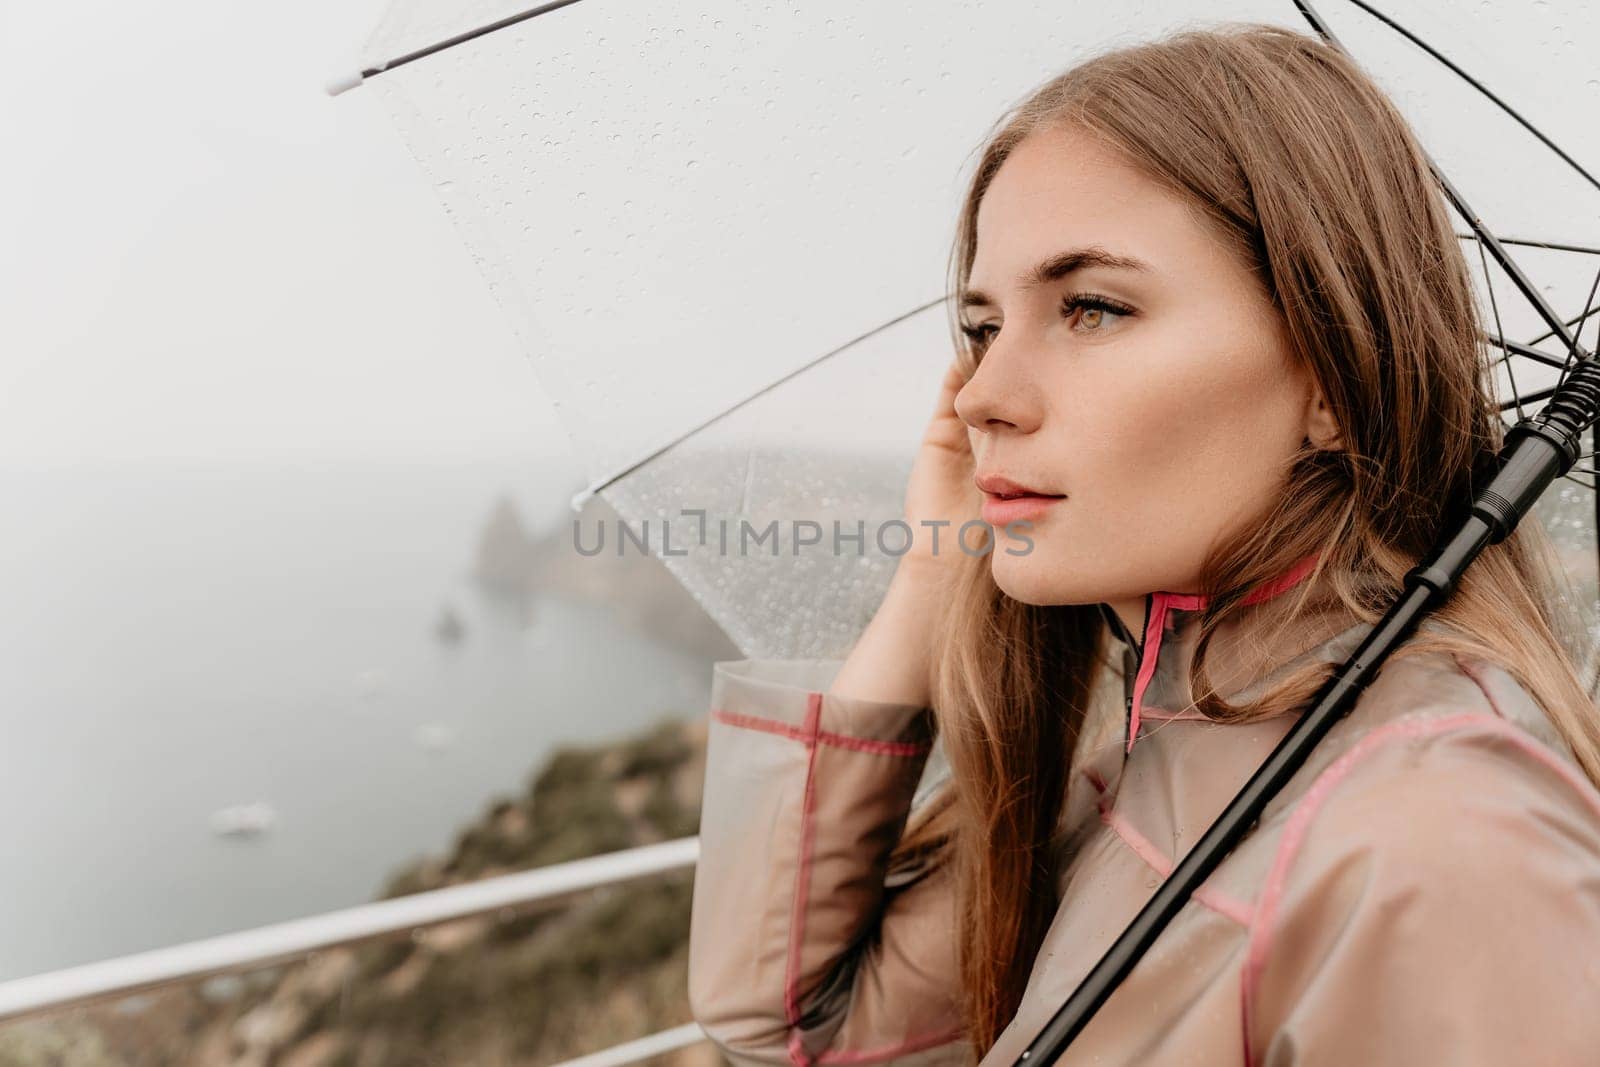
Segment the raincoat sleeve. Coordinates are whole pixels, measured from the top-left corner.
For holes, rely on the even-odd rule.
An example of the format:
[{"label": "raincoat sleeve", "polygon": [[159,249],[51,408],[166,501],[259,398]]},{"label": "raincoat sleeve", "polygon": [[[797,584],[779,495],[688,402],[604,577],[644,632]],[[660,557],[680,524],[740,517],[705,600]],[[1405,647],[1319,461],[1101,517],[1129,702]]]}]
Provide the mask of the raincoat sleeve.
[{"label": "raincoat sleeve", "polygon": [[1475,724],[1433,736],[1407,737],[1402,728],[1368,751],[1349,752],[1320,777],[1291,814],[1255,913],[1244,974],[1245,1063],[1280,1067],[1549,1064],[1600,1063],[1600,795],[1573,762],[1503,720],[1474,716]]},{"label": "raincoat sleeve", "polygon": [[931,709],[826,693],[843,660],[747,660],[715,663],[697,872],[693,892],[688,983],[692,1014],[733,1064],[811,1064],[826,1053],[856,1063],[955,1064],[966,1058],[959,1027],[954,905],[948,873],[939,863],[906,875],[889,872],[888,859],[905,826],[931,748]]}]

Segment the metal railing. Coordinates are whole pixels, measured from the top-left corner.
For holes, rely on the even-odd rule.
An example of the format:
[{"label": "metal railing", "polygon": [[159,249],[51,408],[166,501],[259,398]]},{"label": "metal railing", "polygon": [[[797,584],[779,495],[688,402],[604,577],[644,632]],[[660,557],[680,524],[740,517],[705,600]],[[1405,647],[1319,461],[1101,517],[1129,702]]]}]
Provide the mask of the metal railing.
[{"label": "metal railing", "polygon": [[[699,837],[688,837],[353,907],[0,983],[0,1021],[134,994],[156,987],[289,961],[319,950],[529,904],[558,904],[589,891],[695,866],[699,857]],[[562,1067],[609,1067],[630,1063],[705,1039],[698,1024],[690,1023],[571,1061]]]}]

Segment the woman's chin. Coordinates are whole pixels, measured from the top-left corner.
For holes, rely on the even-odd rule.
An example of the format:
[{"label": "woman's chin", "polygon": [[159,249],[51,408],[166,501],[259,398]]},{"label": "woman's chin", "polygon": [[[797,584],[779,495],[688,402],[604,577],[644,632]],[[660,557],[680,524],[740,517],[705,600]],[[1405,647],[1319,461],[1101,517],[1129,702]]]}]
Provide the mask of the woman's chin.
[{"label": "woman's chin", "polygon": [[1087,600],[1081,599],[1089,591],[1073,588],[1075,583],[1063,580],[1069,568],[1049,563],[1047,552],[1036,551],[1023,555],[1007,555],[1003,546],[991,556],[991,574],[997,586],[1011,599],[1038,606],[1094,602],[1094,598]]},{"label": "woman's chin", "polygon": [[990,559],[990,573],[1006,597],[1035,605],[1049,605],[1059,603],[1056,582],[1051,581],[1051,569],[1033,556],[1019,557],[1006,554],[1003,548]]}]

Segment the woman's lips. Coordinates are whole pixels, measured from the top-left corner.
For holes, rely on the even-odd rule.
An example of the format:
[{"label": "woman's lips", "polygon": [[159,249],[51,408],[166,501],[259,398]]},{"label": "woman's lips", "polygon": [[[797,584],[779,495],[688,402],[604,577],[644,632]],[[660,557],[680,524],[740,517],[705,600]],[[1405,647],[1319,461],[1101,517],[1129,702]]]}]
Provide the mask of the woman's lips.
[{"label": "woman's lips", "polygon": [[1064,500],[1065,496],[1049,496],[1034,494],[1002,497],[995,494],[986,493],[981,512],[982,519],[992,527],[1003,527],[1013,522],[1033,519],[1045,513],[1051,505]]}]

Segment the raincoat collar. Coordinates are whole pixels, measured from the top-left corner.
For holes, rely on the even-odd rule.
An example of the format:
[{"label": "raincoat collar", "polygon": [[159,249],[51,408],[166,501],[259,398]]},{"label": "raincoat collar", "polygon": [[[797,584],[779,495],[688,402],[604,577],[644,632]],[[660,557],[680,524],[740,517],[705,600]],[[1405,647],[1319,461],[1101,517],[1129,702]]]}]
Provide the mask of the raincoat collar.
[{"label": "raincoat collar", "polygon": [[[1188,670],[1199,635],[1199,620],[1210,599],[1204,595],[1159,591],[1147,594],[1143,637],[1135,638],[1108,605],[1101,604],[1103,616],[1124,646],[1125,754],[1131,754],[1137,738],[1155,726],[1174,719],[1205,719],[1194,705],[1188,682]],[[1319,558],[1314,555],[1302,559],[1281,576],[1256,588],[1243,601],[1251,605],[1282,595],[1310,576]]]}]

